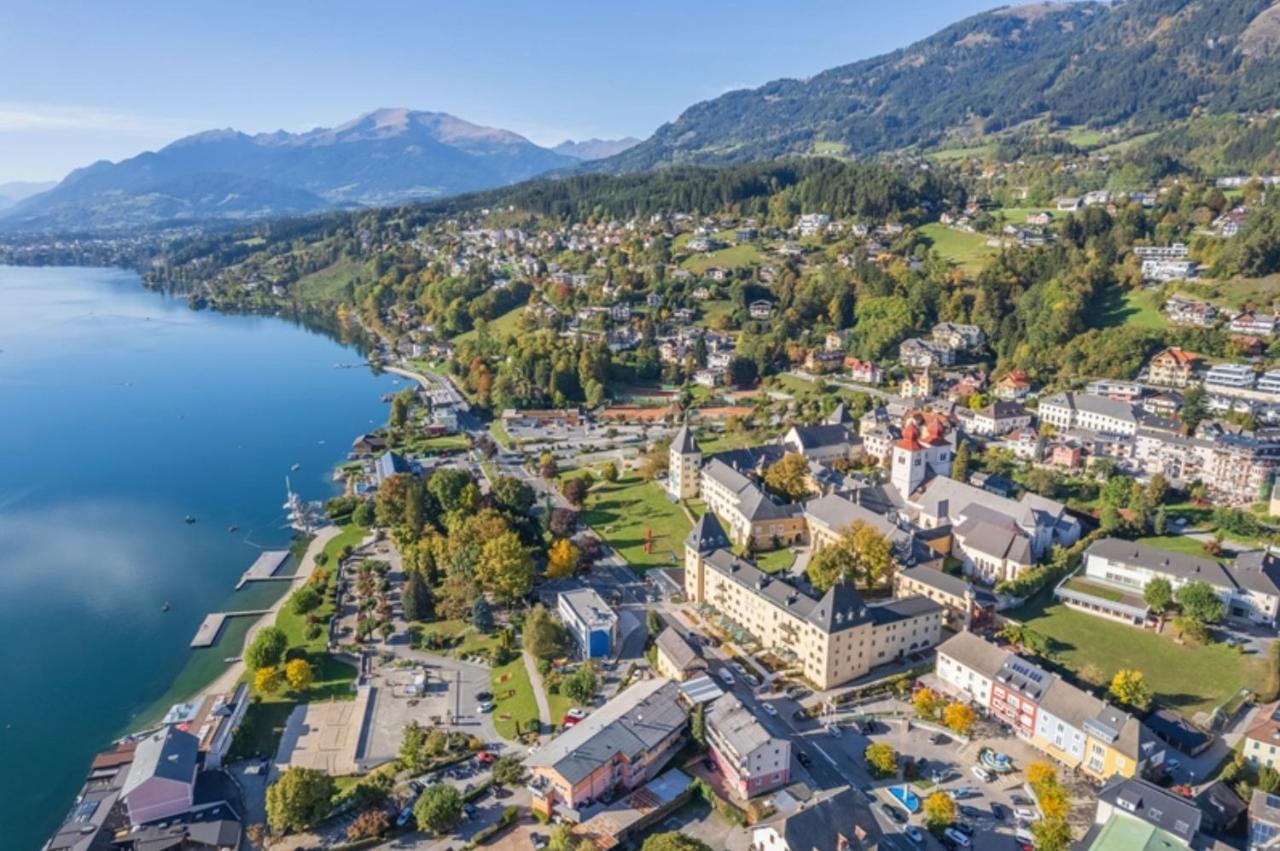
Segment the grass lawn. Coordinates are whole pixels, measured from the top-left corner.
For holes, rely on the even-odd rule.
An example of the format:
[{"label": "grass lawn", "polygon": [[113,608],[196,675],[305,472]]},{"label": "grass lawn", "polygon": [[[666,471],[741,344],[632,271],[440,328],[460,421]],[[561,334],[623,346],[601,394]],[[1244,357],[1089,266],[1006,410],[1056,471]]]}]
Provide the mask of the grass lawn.
[{"label": "grass lawn", "polygon": [[540,719],[531,681],[524,666],[522,655],[517,655],[513,661],[505,665],[491,669],[490,677],[494,703],[493,718],[496,730],[505,739],[516,739],[517,722],[520,730],[528,730],[530,721]]},{"label": "grass lawn", "polygon": [[1141,290],[1132,290],[1113,287],[1106,292],[1091,324],[1097,327],[1112,327],[1122,325],[1130,325],[1138,328],[1158,331],[1167,328],[1169,323],[1162,312],[1158,294]]},{"label": "grass lawn", "polygon": [[1115,589],[1097,584],[1078,577],[1074,577],[1065,583],[1066,588],[1101,599],[1119,602],[1124,599],[1124,594]]},{"label": "grass lawn", "polygon": [[814,141],[813,146],[814,154],[826,156],[844,156],[847,152],[847,146],[844,142],[824,141]]},{"label": "grass lawn", "polygon": [[1203,543],[1199,540],[1184,536],[1167,536],[1150,536],[1136,539],[1140,542],[1158,548],[1170,551],[1208,559],[1213,558],[1204,550]]},{"label": "grass lawn", "polygon": [[438,452],[464,450],[470,448],[470,442],[466,434],[450,434],[410,441],[409,446],[411,450],[426,452]]},{"label": "grass lawn", "polygon": [[[516,333],[518,322],[525,309],[525,305],[520,305],[488,322],[487,329],[489,337],[496,341],[503,341]],[[458,343],[478,338],[479,334],[478,329],[474,328],[455,337],[454,341]]]},{"label": "grass lawn", "polygon": [[758,247],[751,242],[727,247],[716,251],[698,254],[685,259],[681,265],[696,274],[702,274],[708,269],[716,266],[732,269],[758,264],[762,261],[762,256]]},{"label": "grass lawn", "polygon": [[306,303],[329,303],[338,301],[342,298],[346,285],[364,271],[364,264],[349,260],[339,260],[330,266],[300,278],[291,289],[292,294],[298,301]]},{"label": "grass lawn", "polygon": [[786,570],[795,562],[796,555],[791,549],[785,547],[765,552],[755,553],[755,565],[764,572],[771,574]]},{"label": "grass lawn", "polygon": [[999,208],[991,210],[991,215],[998,220],[1003,213],[1005,223],[1017,225],[1025,224],[1031,213],[1049,209],[1044,207],[1009,207],[1007,208]]},{"label": "grass lawn", "polygon": [[1099,130],[1093,130],[1080,127],[1070,129],[1065,135],[1066,141],[1079,148],[1092,148],[1098,146],[1108,138],[1108,134]]},{"label": "grass lawn", "polygon": [[947,161],[977,157],[985,160],[994,150],[994,145],[990,143],[963,147],[946,148],[932,151],[926,154],[926,158],[938,161]]},{"label": "grass lawn", "polygon": [[[254,694],[241,726],[236,733],[231,750],[232,759],[254,756],[274,756],[290,713],[298,704],[318,701],[355,699],[351,686],[357,675],[357,669],[324,653],[307,653],[306,657],[312,666],[314,681],[310,689],[301,696],[285,692],[274,695]],[[290,656],[301,655],[292,650]]]},{"label": "grass lawn", "polygon": [[[326,647],[326,631],[322,630],[320,635],[310,641],[306,637],[306,615],[295,614],[289,602],[285,602],[277,614],[276,625],[283,630],[288,638],[290,649],[300,649],[310,654],[323,652]],[[342,531],[328,542],[323,551],[328,557],[324,565],[318,565],[318,568],[329,570],[332,577],[337,568],[339,554],[344,547],[358,545],[368,533],[368,528],[350,524],[342,526]],[[327,622],[328,618],[334,613],[332,594],[328,594],[319,608],[314,612],[321,623]]]},{"label": "grass lawn", "polygon": [[[693,527],[679,505],[670,501],[657,483],[644,483],[636,476],[628,476],[615,483],[597,483],[589,493],[580,518],[632,566],[641,569],[670,566],[681,562],[683,551],[683,541]],[[651,552],[644,552],[647,534],[651,530],[653,535]]]},{"label": "grass lawn", "polygon": [[547,693],[546,696],[550,712],[550,721],[552,725],[558,727],[561,723],[568,710],[577,705],[573,700],[561,693]]},{"label": "grass lawn", "polygon": [[718,318],[731,315],[734,310],[734,303],[726,299],[720,299],[718,300],[709,300],[701,303],[699,309],[701,313],[703,324],[710,325],[714,323]]},{"label": "grass lawn", "polygon": [[969,272],[980,271],[987,258],[995,254],[996,250],[986,244],[987,236],[954,229],[938,223],[931,223],[920,228],[920,232],[927,237],[941,256]]},{"label": "grass lawn", "polygon": [[450,639],[461,639],[460,643],[445,650],[434,651],[424,645],[425,652],[438,652],[458,658],[469,655],[486,652],[497,643],[497,632],[486,635],[478,633],[470,624],[462,620],[444,620],[431,622],[414,624],[422,630],[423,636],[434,635]]},{"label": "grass lawn", "polygon": [[1162,635],[1089,615],[1056,602],[1046,592],[1024,607],[1009,614],[1055,642],[1055,660],[1082,680],[1089,679],[1094,687],[1103,687],[1120,667],[1141,670],[1156,701],[1189,717],[1200,711],[1209,711],[1243,686],[1258,691],[1265,689],[1265,658],[1243,656],[1235,649],[1219,644],[1200,646],[1180,646]]}]

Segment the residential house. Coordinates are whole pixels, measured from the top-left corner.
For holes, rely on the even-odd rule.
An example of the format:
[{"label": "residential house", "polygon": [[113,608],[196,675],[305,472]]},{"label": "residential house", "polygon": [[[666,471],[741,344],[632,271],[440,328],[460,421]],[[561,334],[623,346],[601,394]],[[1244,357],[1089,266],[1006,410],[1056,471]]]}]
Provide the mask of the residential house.
[{"label": "residential house", "polygon": [[[735,543],[744,544],[749,538],[758,549],[769,549],[780,544],[798,543],[804,540],[805,526],[800,506],[781,503],[768,494],[753,476],[741,471],[756,472],[782,455],[780,447],[769,447],[770,451],[761,453],[748,450],[714,456],[701,466],[696,494],[706,503],[708,510],[722,519],[728,526],[730,535]],[[678,460],[673,458],[672,463],[683,467],[689,465],[688,456],[682,455]]]},{"label": "residential house", "polygon": [[998,600],[994,594],[973,584],[966,579],[944,572],[940,563],[932,565],[899,566],[893,575],[894,597],[923,596],[942,606],[944,610],[943,622],[951,630],[976,629],[992,622]]},{"label": "residential house", "polygon": [[1273,851],[1280,846],[1280,796],[1271,794],[1259,788],[1253,788],[1248,810],[1248,851]]},{"label": "residential house", "polygon": [[583,803],[639,787],[653,779],[684,742],[688,715],[679,698],[678,684],[666,678],[656,677],[634,683],[577,724],[547,742],[525,762],[532,775],[529,785],[532,810],[547,817],[557,815],[570,822],[580,822]]},{"label": "residential house", "polygon": [[899,362],[906,368],[926,368],[938,365],[944,366],[954,364],[955,360],[955,350],[948,345],[921,338],[909,338],[901,343],[899,350]]},{"label": "residential house", "polygon": [[993,395],[1002,400],[1020,400],[1028,396],[1032,388],[1031,380],[1024,370],[1016,369],[1007,373],[995,382],[992,391]]},{"label": "residential house", "polygon": [[1163,350],[1152,358],[1148,365],[1148,376],[1151,383],[1166,386],[1185,387],[1192,383],[1195,369],[1200,356],[1180,348],[1171,347]]},{"label": "residential house", "polygon": [[684,681],[694,676],[706,673],[708,665],[693,646],[674,627],[668,626],[654,640],[656,663],[655,668],[659,675],[678,681]]},{"label": "residential house", "polygon": [[998,401],[974,412],[968,428],[970,433],[981,436],[999,436],[1031,425],[1032,416],[1021,403],[1014,401]]},{"label": "residential house", "polygon": [[731,692],[713,702],[704,716],[710,763],[721,773],[729,789],[741,800],[746,800],[790,783],[790,741],[786,738],[773,736],[747,707]]},{"label": "residential house", "polygon": [[1098,793],[1094,825],[1079,845],[1082,851],[1112,851],[1123,848],[1167,849],[1207,847],[1199,841],[1203,814],[1195,803],[1147,781],[1132,777],[1114,777]]},{"label": "residential house", "polygon": [[1178,280],[1194,280],[1198,275],[1198,263],[1185,259],[1153,259],[1143,259],[1141,267],[1141,275],[1145,281],[1167,282]]},{"label": "residential house", "polygon": [[766,299],[759,299],[751,302],[748,307],[748,311],[750,318],[758,320],[765,320],[771,317],[773,307],[773,303]]},{"label": "residential house", "polygon": [[873,851],[884,846],[881,841],[882,833],[875,818],[853,790],[846,787],[833,795],[818,801],[807,802],[796,811],[782,814],[759,824],[753,829],[751,847],[763,851]]},{"label": "residential house", "polygon": [[395,451],[387,451],[377,458],[374,467],[374,480],[376,485],[380,486],[389,478],[395,475],[412,474],[412,466],[405,458]]},{"label": "residential house", "polygon": [[904,377],[900,390],[900,395],[905,399],[928,399],[932,397],[934,392],[934,384],[932,375],[926,368]]},{"label": "residential house", "polygon": [[1165,746],[1144,723],[1018,656],[968,632],[961,632],[939,645],[936,652],[935,675],[944,690],[957,695],[982,712],[1008,725],[1016,734],[1052,758],[1095,779],[1104,781],[1114,776],[1135,777],[1164,762]]},{"label": "residential house", "polygon": [[844,353],[838,350],[815,349],[808,353],[804,362],[805,369],[811,372],[820,374],[834,372],[840,369],[844,361]]},{"label": "residential house", "polygon": [[1217,308],[1212,303],[1176,294],[1166,301],[1164,308],[1170,322],[1180,325],[1196,327],[1211,327],[1217,319]]},{"label": "residential house", "polygon": [[1233,364],[1225,363],[1212,366],[1205,374],[1204,383],[1206,389],[1251,389],[1257,379],[1252,367],[1246,364]]},{"label": "residential house", "polygon": [[207,770],[219,768],[230,749],[233,737],[243,719],[249,705],[248,684],[242,683],[233,691],[205,694],[172,706],[161,721],[163,725],[177,727],[197,737],[198,751]]},{"label": "residential house", "polygon": [[1255,770],[1264,767],[1280,771],[1280,703],[1272,703],[1259,708],[1254,723],[1245,730],[1240,750],[1241,756],[1253,766]]},{"label": "residential house", "polygon": [[199,740],[193,735],[174,726],[165,726],[138,741],[128,773],[121,788],[119,798],[126,806],[131,824],[137,826],[182,814],[192,808],[196,780]]},{"label": "residential house", "polygon": [[618,636],[618,617],[593,588],[581,588],[559,593],[557,603],[558,614],[573,638],[580,658],[587,659],[611,656],[614,651]]},{"label": "residential house", "polygon": [[860,442],[847,426],[839,424],[819,424],[821,425],[794,426],[784,435],[781,442],[786,451],[801,454],[808,460],[829,463],[842,459],[852,459]]},{"label": "residential house", "polygon": [[[870,360],[861,360],[851,357],[846,357],[844,363],[849,370],[849,376],[852,381],[865,384],[878,385],[883,382],[884,375],[883,370]],[[1277,391],[1280,392],[1280,384]]]},{"label": "residential house", "polygon": [[940,322],[933,327],[931,334],[933,341],[954,350],[965,350],[974,349],[984,344],[986,340],[986,336],[979,326],[946,322]]}]

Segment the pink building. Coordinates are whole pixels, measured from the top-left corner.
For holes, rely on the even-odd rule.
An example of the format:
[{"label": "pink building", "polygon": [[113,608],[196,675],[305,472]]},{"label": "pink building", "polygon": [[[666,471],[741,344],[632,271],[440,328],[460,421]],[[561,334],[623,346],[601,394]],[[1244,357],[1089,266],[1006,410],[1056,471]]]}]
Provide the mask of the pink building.
[{"label": "pink building", "polygon": [[131,823],[136,826],[185,813],[192,807],[196,773],[199,742],[196,737],[175,727],[165,727],[138,742],[134,754],[134,759],[120,793],[120,798],[126,803]]},{"label": "pink building", "polygon": [[714,701],[706,712],[706,726],[711,762],[724,777],[729,787],[745,800],[787,784],[790,779],[790,744],[788,740],[773,737],[734,694],[727,694]]}]

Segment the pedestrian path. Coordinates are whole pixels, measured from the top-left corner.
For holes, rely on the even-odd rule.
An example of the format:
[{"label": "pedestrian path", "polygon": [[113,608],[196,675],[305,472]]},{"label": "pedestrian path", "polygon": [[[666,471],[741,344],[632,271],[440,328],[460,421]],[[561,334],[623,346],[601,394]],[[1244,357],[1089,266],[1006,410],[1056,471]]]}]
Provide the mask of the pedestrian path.
[{"label": "pedestrian path", "polygon": [[530,680],[536,702],[538,707],[542,730],[548,730],[552,724],[550,709],[546,697],[542,680],[532,656],[526,651],[522,651],[523,662]]}]

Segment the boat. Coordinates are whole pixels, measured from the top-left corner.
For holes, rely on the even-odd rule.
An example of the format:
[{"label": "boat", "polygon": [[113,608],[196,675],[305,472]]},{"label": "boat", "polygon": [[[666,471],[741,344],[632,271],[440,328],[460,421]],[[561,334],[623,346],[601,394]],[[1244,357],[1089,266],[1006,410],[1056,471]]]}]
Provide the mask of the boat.
[{"label": "boat", "polygon": [[166,612],[170,611],[172,607],[170,603],[167,600],[162,607],[162,612]]},{"label": "boat", "polygon": [[235,533],[238,530],[238,526],[234,525],[230,525],[232,526],[229,526],[227,531],[231,534]]},{"label": "boat", "polygon": [[297,472],[301,467],[301,463],[294,463],[290,468],[290,472]]},{"label": "boat", "polygon": [[192,515],[188,515],[184,518],[184,522],[188,525],[196,523],[196,518]]}]

